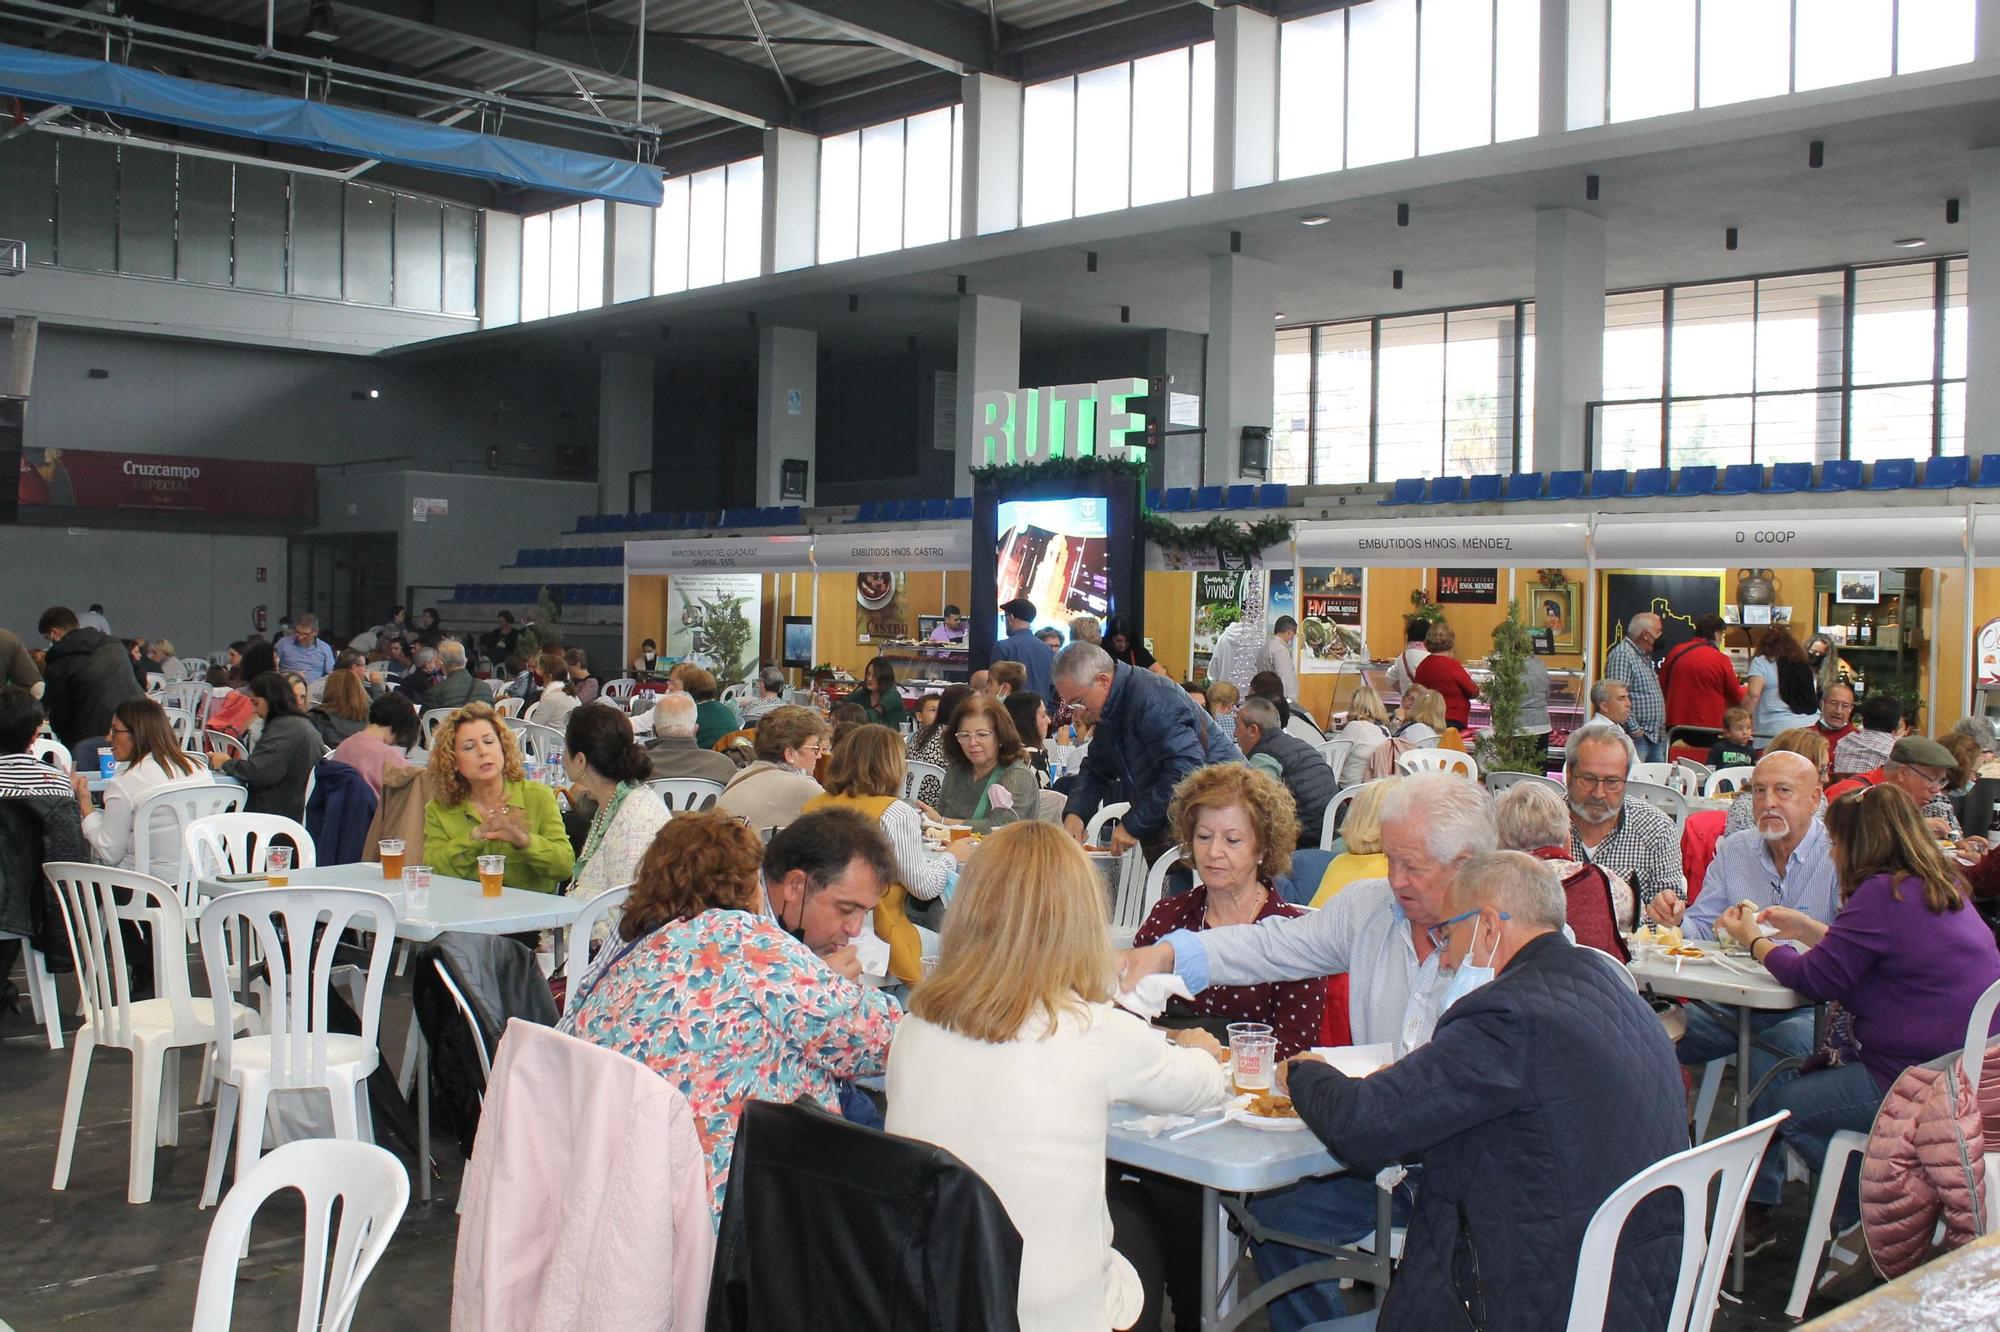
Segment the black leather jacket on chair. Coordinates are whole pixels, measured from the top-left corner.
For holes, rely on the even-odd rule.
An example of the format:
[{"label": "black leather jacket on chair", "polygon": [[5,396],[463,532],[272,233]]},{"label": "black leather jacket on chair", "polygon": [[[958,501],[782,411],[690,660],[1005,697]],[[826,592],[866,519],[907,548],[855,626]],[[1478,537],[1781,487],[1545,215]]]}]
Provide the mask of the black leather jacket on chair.
[{"label": "black leather jacket on chair", "polygon": [[809,1104],[784,1105],[752,1101],[744,1106],[718,1238],[707,1320],[707,1332],[797,1332],[806,1329],[906,1332],[1016,1332],[1022,1242],[997,1195],[975,1172],[940,1147],[858,1126]]}]

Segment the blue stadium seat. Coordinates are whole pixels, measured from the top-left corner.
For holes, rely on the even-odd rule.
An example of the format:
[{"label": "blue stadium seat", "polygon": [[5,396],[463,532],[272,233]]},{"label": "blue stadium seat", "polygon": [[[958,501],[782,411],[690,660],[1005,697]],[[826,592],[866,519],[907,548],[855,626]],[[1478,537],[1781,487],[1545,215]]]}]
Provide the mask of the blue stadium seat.
[{"label": "blue stadium seat", "polygon": [[1871,490],[1881,490],[1905,488],[1911,486],[1915,479],[1916,464],[1913,458],[1879,460],[1874,464],[1872,474],[1865,488]]},{"label": "blue stadium seat", "polygon": [[1462,498],[1465,478],[1457,475],[1435,477],[1431,480],[1428,493],[1422,502],[1428,504],[1458,503]]},{"label": "blue stadium seat", "polygon": [[454,602],[468,601],[468,584],[456,584],[449,599]]},{"label": "blue stadium seat", "polygon": [[557,562],[560,567],[573,567],[579,565],[582,561],[582,549],[574,547],[563,548]]},{"label": "blue stadium seat", "polygon": [[1718,469],[1713,465],[1702,464],[1680,467],[1672,493],[1676,496],[1688,496],[1707,495],[1714,491],[1717,483]]},{"label": "blue stadium seat", "polygon": [[1552,471],[1548,476],[1548,488],[1541,498],[1545,500],[1563,500],[1581,498],[1584,494],[1588,478],[1586,472],[1579,470]]},{"label": "blue stadium seat", "polygon": [[1932,457],[1925,465],[1923,477],[1920,488],[1935,489],[1947,489],[1966,485],[1969,477],[1970,459],[1961,455]]},{"label": "blue stadium seat", "polygon": [[1162,496],[1160,490],[1147,490],[1144,494],[1144,505],[1146,510],[1156,512],[1160,510]]},{"label": "blue stadium seat", "polygon": [[1762,491],[1764,484],[1764,470],[1760,464],[1730,464],[1724,468],[1721,481],[1716,488],[1717,494],[1738,495]]},{"label": "blue stadium seat", "polygon": [[907,522],[921,521],[923,509],[923,500],[906,500],[901,503],[895,515],[896,521]]},{"label": "blue stadium seat", "polygon": [[1164,492],[1164,512],[1186,512],[1192,507],[1193,493],[1189,487],[1171,487]]},{"label": "blue stadium seat", "polygon": [[863,501],[853,521],[857,523],[865,523],[877,521],[878,504],[874,501]]},{"label": "blue stadium seat", "polygon": [[1988,454],[1982,456],[1978,465],[1976,477],[1972,484],[1981,487],[1989,487],[2000,486],[2000,454]]},{"label": "blue stadium seat", "polygon": [[1423,503],[1426,485],[1426,480],[1420,477],[1399,479],[1393,483],[1391,494],[1378,503],[1383,506],[1418,504]]},{"label": "blue stadium seat", "polygon": [[606,606],[620,606],[623,601],[623,590],[621,586],[616,584],[609,584],[600,590],[598,604]]},{"label": "blue stadium seat", "polygon": [[1812,480],[1812,464],[1796,462],[1774,464],[1771,469],[1770,478],[1765,488],[1768,493],[1795,493],[1809,488]]},{"label": "blue stadium seat", "polygon": [[1228,487],[1226,497],[1226,507],[1233,509],[1255,508],[1258,504],[1258,487],[1254,484],[1234,484]]},{"label": "blue stadium seat", "polygon": [[1196,490],[1193,498],[1192,509],[1196,511],[1213,511],[1223,507],[1223,489],[1219,486],[1203,486]]},{"label": "blue stadium seat", "polygon": [[786,505],[777,510],[778,516],[774,521],[782,525],[798,525],[801,521],[802,505]]},{"label": "blue stadium seat", "polygon": [[1502,497],[1504,502],[1516,502],[1540,498],[1543,486],[1543,476],[1537,472],[1518,472],[1507,475]]},{"label": "blue stadium seat", "polygon": [[972,515],[972,498],[968,496],[961,496],[951,499],[948,514],[949,519],[970,519]]},{"label": "blue stadium seat", "polygon": [[949,498],[934,498],[923,501],[922,517],[924,521],[937,521],[946,519],[949,513],[950,503]]},{"label": "blue stadium seat", "polygon": [[1492,502],[1500,499],[1506,478],[1501,473],[1473,475],[1469,480],[1467,492],[1463,498],[1468,502],[1477,503]]},{"label": "blue stadium seat", "polygon": [[1261,486],[1259,500],[1261,506],[1269,508],[1285,508],[1290,506],[1289,487],[1288,483],[1266,483]]},{"label": "blue stadium seat", "polygon": [[1627,476],[1625,469],[1598,469],[1591,472],[1588,493],[1591,498],[1623,498],[1626,492]]},{"label": "blue stadium seat", "polygon": [[1670,469],[1661,467],[1634,470],[1626,498],[1650,498],[1667,494],[1671,481]]}]

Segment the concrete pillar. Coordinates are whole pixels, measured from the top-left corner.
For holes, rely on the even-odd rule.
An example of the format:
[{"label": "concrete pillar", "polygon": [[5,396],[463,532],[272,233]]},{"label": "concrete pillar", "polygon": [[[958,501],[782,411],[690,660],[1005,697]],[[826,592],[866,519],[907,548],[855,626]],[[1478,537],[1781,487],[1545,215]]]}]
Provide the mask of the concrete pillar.
[{"label": "concrete pillar", "polygon": [[1974,59],[1985,60],[2000,57],[2000,0],[1975,0],[1975,14]]},{"label": "concrete pillar", "polygon": [[658,210],[628,203],[612,202],[607,205],[606,216],[604,304],[608,305],[652,296],[654,222]]},{"label": "concrete pillar", "polygon": [[1577,210],[1549,209],[1537,213],[1535,430],[1530,467],[1542,471],[1585,468],[1586,404],[1602,397],[1605,281],[1605,232],[1603,219]]},{"label": "concrete pillar", "polygon": [[483,329],[508,326],[519,322],[522,251],[522,220],[519,215],[494,209],[486,209],[481,212],[479,239],[479,310]]},{"label": "concrete pillar", "polygon": [[1817,386],[1824,391],[1816,399],[1814,435],[1814,456],[1816,461],[1840,460],[1841,454],[1841,387],[1843,380],[1845,323],[1843,297],[1828,295],[1817,299]]},{"label": "concrete pillar", "polygon": [[1541,0],[1538,132],[1545,135],[1600,125],[1605,121],[1608,84],[1608,0]]},{"label": "concrete pillar", "polygon": [[1020,225],[1022,170],[1022,84],[992,75],[976,73],[962,77],[962,120],[963,154],[961,234],[975,236],[1015,229]]},{"label": "concrete pillar", "polygon": [[1277,178],[1277,151],[1280,23],[1276,18],[1241,5],[1216,10],[1214,22],[1215,42],[1214,109],[1215,118],[1214,177],[1217,190],[1247,188],[1270,183]]},{"label": "concrete pillar", "polygon": [[[1174,329],[1155,329],[1148,333],[1147,379],[1156,387],[1149,410],[1148,434],[1149,456],[1148,489],[1198,485],[1204,440],[1201,425],[1206,398],[1206,339],[1200,334]],[[1174,420],[1174,401],[1181,399],[1183,421]]]},{"label": "concrete pillar", "polygon": [[[2000,434],[1993,423],[2000,420],[2000,148],[1984,148],[1969,153],[1970,197],[1968,201],[1967,235],[1969,256],[1966,454],[1975,458],[2000,449]],[[1981,11],[1982,19],[1993,4],[1984,4]]]},{"label": "concrete pillar", "polygon": [[[1209,395],[1201,473],[1197,485],[1225,485],[1241,480],[1239,443],[1242,427],[1272,425],[1274,386],[1274,317],[1277,311],[1278,268],[1268,262],[1230,253],[1210,258],[1208,351],[1205,377]],[[1168,485],[1190,484],[1173,476],[1171,461]]]},{"label": "concrete pillar", "polygon": [[985,465],[985,458],[973,458],[975,428],[974,395],[982,392],[1020,389],[1020,302],[983,295],[968,295],[958,298],[958,354],[956,378],[956,434],[954,495],[965,496],[972,494],[971,467]]},{"label": "concrete pillar", "polygon": [[763,222],[761,271],[766,275],[809,267],[817,261],[819,141],[815,135],[777,127],[765,130],[763,158]]},{"label": "concrete pillar", "polygon": [[[651,470],[653,463],[654,364],[651,356],[628,353],[605,353],[600,356],[598,430],[599,512],[618,513],[629,511],[631,473]],[[640,494],[636,502],[649,508],[657,506],[650,494]]]},{"label": "concrete pillar", "polygon": [[[816,486],[817,335],[813,331],[767,326],[759,329],[758,422],[754,504],[761,506],[788,504],[813,505]],[[788,460],[803,460],[808,468],[804,497],[786,498],[782,493],[782,466]]]}]

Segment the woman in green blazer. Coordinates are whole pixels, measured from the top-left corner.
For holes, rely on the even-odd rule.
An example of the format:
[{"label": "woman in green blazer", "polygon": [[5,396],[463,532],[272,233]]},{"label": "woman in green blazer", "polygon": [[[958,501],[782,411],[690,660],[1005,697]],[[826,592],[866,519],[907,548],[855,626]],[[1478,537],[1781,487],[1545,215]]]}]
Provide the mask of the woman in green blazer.
[{"label": "woman in green blazer", "polygon": [[477,880],[477,857],[488,854],[506,855],[505,886],[543,892],[556,892],[574,871],[574,852],[563,825],[554,793],[541,783],[527,781],[515,737],[491,704],[473,701],[440,724],[433,738],[429,768],[431,787],[438,797],[426,804],[424,858],[437,872],[456,878]]}]

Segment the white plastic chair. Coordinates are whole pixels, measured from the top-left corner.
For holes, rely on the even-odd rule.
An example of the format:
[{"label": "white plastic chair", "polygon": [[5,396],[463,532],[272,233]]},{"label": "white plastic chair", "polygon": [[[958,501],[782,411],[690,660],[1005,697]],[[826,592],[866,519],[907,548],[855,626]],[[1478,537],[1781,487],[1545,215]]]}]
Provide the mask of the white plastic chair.
[{"label": "white plastic chair", "polygon": [[[1869,1134],[1844,1129],[1831,1135],[1816,1184],[1795,1277],[1786,1309],[1787,1317],[1800,1318],[1814,1290],[1815,1278],[1828,1245],[1833,1242],[1831,1219],[1850,1160],[1865,1153]],[[2000,981],[1984,992],[1970,1014],[1965,1043],[1959,1055],[1960,1076],[1969,1094],[1976,1097],[1983,1070],[1993,1016],[2000,1003]],[[1986,1152],[1982,1160],[1985,1183],[1984,1233],[1992,1233],[2000,1224],[2000,1153]]]},{"label": "white plastic chair", "polygon": [[1109,930],[1112,947],[1122,950],[1131,947],[1138,928],[1144,921],[1144,908],[1148,879],[1141,848],[1134,844],[1120,856],[1118,882],[1109,920]]},{"label": "white plastic chair", "polygon": [[316,848],[310,833],[298,822],[282,815],[229,812],[200,817],[187,824],[183,834],[185,862],[190,882],[232,874],[261,874],[267,869],[269,852],[276,837],[285,836],[294,847],[292,873],[316,868]]},{"label": "white plastic chair", "polygon": [[1349,740],[1333,739],[1322,742],[1315,747],[1331,768],[1338,784],[1345,766],[1351,756],[1356,742]]},{"label": "white plastic chair", "polygon": [[[1583,1235],[1567,1332],[1603,1332],[1618,1241],[1634,1207],[1658,1191],[1678,1190],[1683,1204],[1681,1266],[1666,1332],[1709,1332],[1732,1241],[1738,1228],[1761,1156],[1785,1113],[1778,1114],[1698,1147],[1675,1154],[1639,1172],[1602,1202]],[[1708,1216],[1710,1188],[1718,1176],[1722,1179],[1714,1218],[1704,1233],[1700,1222]]]},{"label": "white plastic chair", "polygon": [[156,700],[164,707],[181,709],[194,715],[198,721],[205,721],[211,705],[213,692],[208,685],[198,681],[170,683],[161,690]]},{"label": "white plastic chair", "polygon": [[1325,740],[1324,732],[1301,708],[1293,707],[1284,728],[1287,732],[1316,746]]},{"label": "white plastic chair", "polygon": [[1085,831],[1085,843],[1096,846],[1105,844],[1108,839],[1107,827],[1113,823],[1120,823],[1131,808],[1130,803],[1121,801],[1104,805],[1087,821]]},{"label": "white plastic chair", "polygon": [[419,723],[423,745],[429,747],[434,734],[442,722],[454,714],[458,710],[454,708],[429,708],[422,711],[419,716]]},{"label": "white plastic chair", "polygon": [[1455,771],[1474,781],[1480,780],[1479,766],[1470,754],[1452,750],[1427,748],[1406,751],[1396,759],[1397,770],[1405,775],[1434,770]]},{"label": "white plastic chair", "polygon": [[[1365,782],[1339,790],[1329,802],[1323,821],[1320,849],[1331,852],[1338,833],[1338,828],[1346,810],[1372,782]],[[1374,779],[1378,781],[1394,781],[1394,777]]]},{"label": "white plastic chair", "polygon": [[191,922],[201,906],[189,870],[186,830],[200,820],[241,810],[248,792],[239,784],[216,782],[206,775],[199,774],[171,781],[146,794],[134,809],[132,841],[133,864],[140,873],[154,876],[176,889],[185,916]]},{"label": "white plastic chair", "polygon": [[[227,993],[229,978],[225,930],[239,920],[253,932],[268,971],[267,1034],[232,1039],[218,1024],[215,1074],[220,1087],[202,1206],[215,1204],[232,1131],[236,1134],[236,1179],[245,1180],[261,1153],[266,1109],[271,1092],[318,1088],[328,1092],[336,1137],[360,1141],[368,1119],[366,1079],[379,1062],[378,1039],[383,990],[387,978],[397,919],[392,901],[383,894],[360,889],[301,886],[230,893],[211,899],[202,915],[199,933],[211,993]],[[336,947],[349,927],[371,932],[366,964],[358,968],[359,1036],[331,1032],[328,1001]]]},{"label": "white plastic chair", "polygon": [[[214,1217],[204,1253],[191,1332],[230,1332],[238,1262],[246,1249],[255,1213],[272,1194],[291,1188],[303,1195],[306,1220],[298,1332],[349,1332],[363,1286],[394,1235],[407,1206],[410,1186],[406,1169],[391,1153],[373,1144],[317,1139],[291,1142],[274,1150],[241,1179]],[[329,1271],[327,1248],[334,1203],[341,1207]]]},{"label": "white plastic chair", "polygon": [[[128,1203],[141,1204],[152,1200],[156,1146],[177,1144],[180,1114],[178,1049],[211,1045],[221,1022],[212,999],[190,997],[184,921],[179,898],[169,885],[150,875],[74,862],[51,862],[43,868],[59,903],[73,951],[85,1018],[76,1031],[52,1186],[57,1191],[67,1188],[91,1056],[98,1046],[127,1050],[132,1055]],[[153,945],[155,982],[159,998],[133,1000],[121,919],[149,925]],[[253,1010],[225,1000],[228,1030],[255,1032],[259,1022]]]},{"label": "white plastic chair", "polygon": [[1667,762],[1635,762],[1628,771],[1628,781],[1637,781],[1666,786],[1672,785],[1672,771],[1675,765]]},{"label": "white plastic chair", "polygon": [[525,703],[524,699],[509,696],[502,699],[495,704],[496,710],[504,719],[513,719],[519,717]]},{"label": "white plastic chair", "polygon": [[711,808],[724,790],[724,784],[710,779],[684,777],[652,779],[646,783],[649,789],[659,794],[671,813],[692,812]]},{"label": "white plastic chair", "polygon": [[[1145,890],[1138,915],[1138,920],[1141,925],[1163,896],[1165,880],[1169,872],[1182,857],[1178,847],[1171,847],[1152,863],[1146,875]],[[1190,862],[1188,867],[1192,875],[1194,884],[1199,885],[1203,882],[1199,870]]]},{"label": "white plastic chair", "polygon": [[228,733],[208,728],[204,733],[208,753],[222,753],[226,758],[243,759],[248,757],[248,750],[243,741]]},{"label": "white plastic chair", "polygon": [[907,803],[916,804],[926,778],[935,778],[941,785],[946,774],[942,766],[921,760],[909,760],[906,764],[906,773],[903,786],[902,797]]},{"label": "white plastic chair", "polygon": [[476,1015],[462,992],[451,978],[441,959],[434,956],[433,963],[436,975],[453,1001],[466,1025],[480,1068],[482,1082],[476,1092],[482,1105],[485,1087],[491,1077],[491,1058]]},{"label": "white plastic chair", "polygon": [[636,689],[637,681],[628,676],[606,682],[602,687],[601,695],[608,700],[619,701],[630,700]]},{"label": "white plastic chair", "polygon": [[44,1027],[50,1050],[60,1050],[64,1047],[59,994],[53,975],[48,971],[44,957],[27,936],[0,930],[0,941],[20,941],[33,1020]]},{"label": "white plastic chair", "polygon": [[194,712],[176,706],[166,706],[163,710],[182,749],[191,752],[199,752],[204,733],[199,719]]},{"label": "white plastic chair", "polygon": [[590,962],[590,943],[599,925],[613,922],[621,911],[630,891],[630,884],[614,887],[588,900],[580,912],[568,925],[564,955],[564,975],[567,980],[564,1017],[572,1011],[578,991],[578,984]]},{"label": "white plastic chair", "polygon": [[37,736],[31,743],[28,752],[33,758],[57,768],[66,776],[74,773],[74,759],[69,749],[53,737]]},{"label": "white plastic chair", "polygon": [[1673,819],[1675,836],[1677,842],[1687,820],[1689,809],[1687,798],[1680,790],[1650,782],[1628,780],[1625,790],[1626,797],[1638,799],[1669,815]]},{"label": "white plastic chair", "polygon": [[1566,789],[1562,782],[1542,774],[1514,771],[1487,771],[1481,778],[1490,793],[1496,795],[1512,786],[1525,782],[1540,782],[1545,783],[1566,796]]},{"label": "white plastic chair", "polygon": [[508,723],[514,731],[514,739],[524,759],[540,763],[563,758],[566,743],[562,732],[548,726],[532,723],[516,723],[508,718]]},{"label": "white plastic chair", "polygon": [[1752,766],[1735,766],[1714,769],[1704,781],[1701,793],[1704,797],[1732,794],[1747,788],[1754,770]]},{"label": "white plastic chair", "polygon": [[1045,789],[1037,792],[1038,804],[1035,816],[1038,821],[1060,826],[1063,821],[1068,797],[1062,792]]}]

